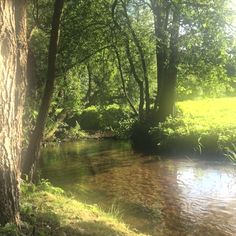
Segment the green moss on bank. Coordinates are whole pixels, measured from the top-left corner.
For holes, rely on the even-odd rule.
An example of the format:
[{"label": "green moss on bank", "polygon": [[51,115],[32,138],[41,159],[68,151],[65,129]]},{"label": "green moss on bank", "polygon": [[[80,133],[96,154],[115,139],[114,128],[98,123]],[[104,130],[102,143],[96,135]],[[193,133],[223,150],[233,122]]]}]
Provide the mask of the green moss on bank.
[{"label": "green moss on bank", "polygon": [[121,218],[117,212],[106,213],[96,205],[88,205],[65,195],[63,191],[59,188],[56,188],[46,181],[42,181],[37,187],[35,185],[27,184],[22,184],[21,211],[21,218],[24,223],[22,229],[23,233],[28,234],[30,232],[36,232],[32,235],[53,235],[57,236],[64,235],[72,236],[79,235],[110,235],[108,236],[127,235],[131,236],[134,235],[144,235],[130,229],[126,224],[122,222]]}]

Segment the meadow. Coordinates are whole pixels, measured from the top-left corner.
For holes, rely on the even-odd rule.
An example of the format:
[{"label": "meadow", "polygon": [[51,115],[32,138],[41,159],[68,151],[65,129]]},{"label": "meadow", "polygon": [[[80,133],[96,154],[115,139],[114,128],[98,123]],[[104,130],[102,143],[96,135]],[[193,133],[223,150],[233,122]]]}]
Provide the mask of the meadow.
[{"label": "meadow", "polygon": [[206,154],[223,155],[229,153],[229,151],[233,151],[236,140],[236,99],[235,97],[227,98],[208,99],[178,102],[176,105],[175,117],[167,119],[167,121],[152,129],[151,132],[155,144],[159,150],[168,151],[168,150],[177,151],[185,151],[189,152],[193,151],[202,154]]}]

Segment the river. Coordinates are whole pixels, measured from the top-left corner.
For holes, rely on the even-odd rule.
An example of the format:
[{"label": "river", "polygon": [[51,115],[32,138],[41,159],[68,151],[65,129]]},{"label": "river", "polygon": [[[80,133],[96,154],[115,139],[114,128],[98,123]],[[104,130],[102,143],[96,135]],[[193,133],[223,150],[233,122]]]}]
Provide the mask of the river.
[{"label": "river", "polygon": [[236,235],[236,166],[226,162],[209,161],[189,158],[185,156],[181,157],[146,155],[133,151],[131,145],[127,142],[106,140],[102,141],[90,140],[73,143],[66,143],[56,146],[44,148],[42,154],[42,178],[48,179],[55,185],[72,194],[81,201],[91,204],[97,204],[104,209],[120,216],[124,222],[137,231],[155,236],[179,236],[195,236],[207,235],[211,236]]}]

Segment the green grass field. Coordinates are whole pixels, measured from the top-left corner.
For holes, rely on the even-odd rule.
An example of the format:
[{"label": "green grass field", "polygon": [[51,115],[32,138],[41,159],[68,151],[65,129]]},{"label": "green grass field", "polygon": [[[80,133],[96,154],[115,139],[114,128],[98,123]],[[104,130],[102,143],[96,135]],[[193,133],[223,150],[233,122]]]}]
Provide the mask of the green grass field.
[{"label": "green grass field", "polygon": [[189,101],[181,102],[177,103],[177,109],[181,110],[185,119],[192,125],[193,123],[196,127],[198,125],[208,129],[215,128],[220,128],[224,129],[224,128],[228,129],[229,128],[236,129],[236,98],[222,98],[218,99],[213,99],[194,101]]},{"label": "green grass field", "polygon": [[236,98],[220,98],[216,99],[212,99],[178,102],[176,105],[176,114],[175,118],[171,118],[158,127],[153,129],[151,133],[154,135],[155,141],[160,148],[164,150],[169,150],[171,149],[179,151],[196,151],[200,153],[224,154],[228,148],[231,148],[236,142]]}]

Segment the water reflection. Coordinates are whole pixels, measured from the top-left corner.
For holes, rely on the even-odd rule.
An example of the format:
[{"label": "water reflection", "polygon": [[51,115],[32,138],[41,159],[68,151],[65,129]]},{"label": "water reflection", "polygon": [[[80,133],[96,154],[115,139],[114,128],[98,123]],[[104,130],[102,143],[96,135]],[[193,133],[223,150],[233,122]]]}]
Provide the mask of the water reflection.
[{"label": "water reflection", "polygon": [[203,221],[208,223],[206,229],[212,229],[219,235],[236,235],[236,215],[235,217],[236,209],[236,190],[235,171],[232,166],[226,166],[222,167],[221,165],[213,163],[211,167],[206,167],[202,161],[202,167],[198,167],[196,163],[192,166],[180,168],[177,172],[178,185],[181,189],[182,195],[182,207],[181,212],[185,212],[192,221],[198,224]]},{"label": "water reflection", "polygon": [[188,198],[206,196],[213,199],[221,199],[230,200],[231,198],[236,196],[236,189],[235,174],[232,170],[228,170],[222,167],[220,172],[218,168],[212,169],[208,169],[210,168],[204,170],[200,168],[199,169],[193,166],[193,167],[180,168],[177,172],[178,183],[181,187],[184,193]]},{"label": "water reflection", "polygon": [[129,144],[122,142],[100,141],[101,142],[89,141],[84,141],[79,143],[67,144],[56,147],[51,147],[44,149],[42,163],[42,174],[44,178],[48,178],[53,184],[60,186],[66,190],[74,193],[80,200],[101,205],[105,209],[110,209],[112,205],[119,209],[122,213],[124,220],[139,231],[153,235],[225,235],[236,235],[236,230],[235,226],[236,220],[236,195],[235,166],[214,162],[184,160],[168,158],[163,158],[160,162],[157,157],[151,156],[146,156],[133,152]]}]

